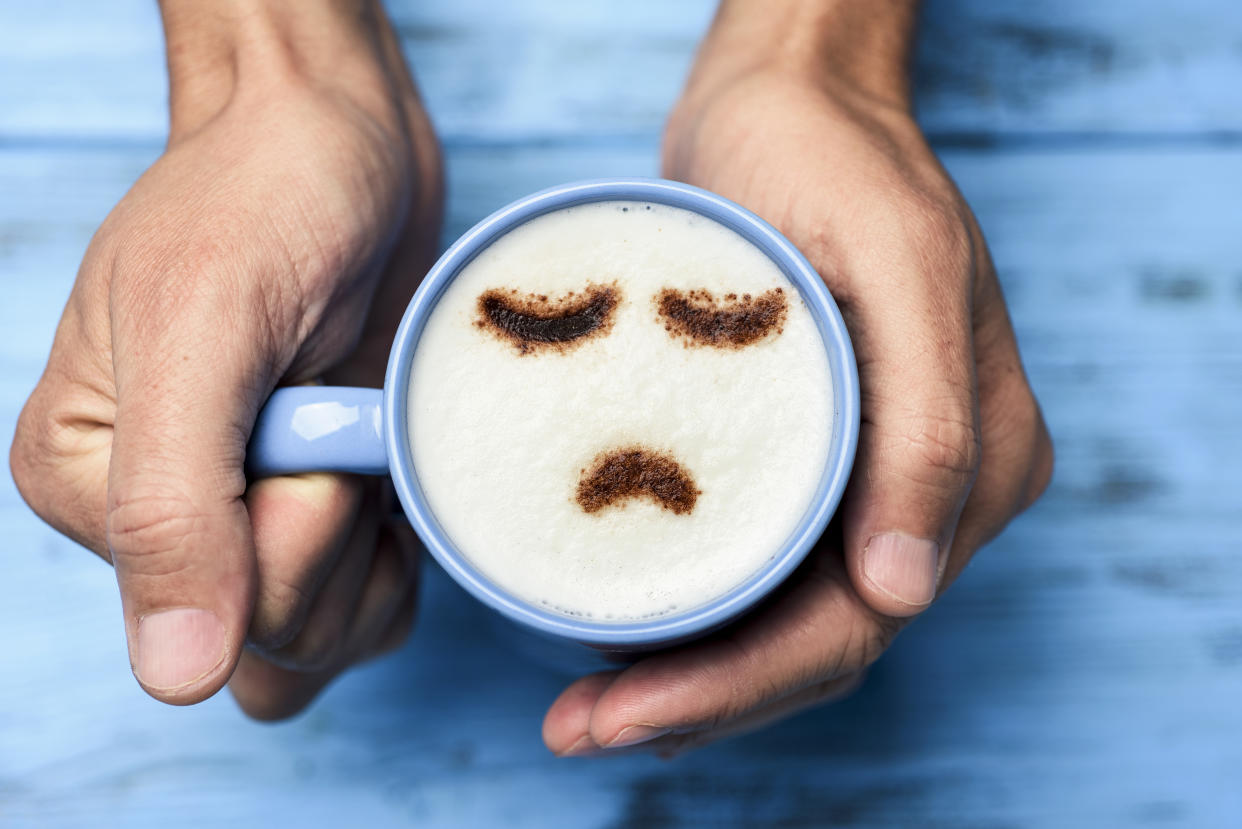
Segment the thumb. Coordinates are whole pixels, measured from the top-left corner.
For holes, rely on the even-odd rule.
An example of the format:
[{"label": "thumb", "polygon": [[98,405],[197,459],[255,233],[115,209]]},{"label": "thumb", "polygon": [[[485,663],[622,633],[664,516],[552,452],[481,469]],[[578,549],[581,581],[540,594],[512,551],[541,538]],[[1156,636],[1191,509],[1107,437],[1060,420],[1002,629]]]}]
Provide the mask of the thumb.
[{"label": "thumb", "polygon": [[905,617],[919,613],[935,599],[961,510],[976,476],[980,454],[970,328],[966,320],[945,312],[934,326],[908,326],[918,313],[912,309],[867,324],[859,344],[863,406],[857,463],[843,507],[843,531],[847,566],[856,591],[873,610],[886,616]]},{"label": "thumb", "polygon": [[136,678],[149,694],[167,703],[191,704],[211,696],[226,683],[240,657],[252,610],[257,578],[252,530],[242,498],[246,485],[243,468],[245,445],[263,389],[259,361],[242,355],[246,334],[225,324],[231,316],[195,303],[195,308],[183,308],[171,319],[154,320],[150,312],[126,316],[114,307],[113,349],[117,407],[108,480],[107,538],[121,593],[131,665]]}]

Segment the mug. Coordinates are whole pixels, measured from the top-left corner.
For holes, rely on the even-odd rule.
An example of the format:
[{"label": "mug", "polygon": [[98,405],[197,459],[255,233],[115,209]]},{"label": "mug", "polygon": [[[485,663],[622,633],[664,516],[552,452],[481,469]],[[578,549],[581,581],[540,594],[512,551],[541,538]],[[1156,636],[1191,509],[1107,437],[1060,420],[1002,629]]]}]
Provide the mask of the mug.
[{"label": "mug", "polygon": [[[333,471],[390,476],[407,518],[438,564],[467,592],[522,628],[552,640],[618,656],[659,649],[700,637],[740,617],[764,598],[794,570],[816,542],[838,506],[854,461],[859,429],[859,385],[854,354],[841,314],[816,271],[787,239],[762,219],[727,199],[690,185],[657,179],[629,178],[577,182],[549,188],[514,202],[482,220],[447,249],[422,282],[408,306],[392,344],[383,389],[313,386],[282,388],[273,393],[257,420],[246,459],[251,477],[311,471]],[[633,201],[662,204],[693,211],[730,228],[768,256],[795,287],[816,322],[828,356],[834,407],[828,458],[809,508],[788,538],[761,569],[735,588],[703,605],[659,618],[614,623],[564,616],[519,599],[490,582],[457,549],[439,525],[422,492],[412,458],[407,429],[409,377],[420,335],[446,287],[472,259],[505,233],[532,218],[567,207],[597,201]]]}]

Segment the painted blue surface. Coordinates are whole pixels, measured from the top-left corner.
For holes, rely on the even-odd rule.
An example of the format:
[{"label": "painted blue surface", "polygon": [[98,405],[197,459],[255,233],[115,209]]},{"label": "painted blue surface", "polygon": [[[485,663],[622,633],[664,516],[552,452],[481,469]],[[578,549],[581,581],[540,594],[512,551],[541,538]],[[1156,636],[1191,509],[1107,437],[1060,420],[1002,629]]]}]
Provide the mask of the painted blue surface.
[{"label": "painted blue surface", "polygon": [[[341,679],[299,720],[270,727],[248,722],[225,694],[193,709],[170,709],[145,697],[129,675],[114,577],[106,566],[37,522],[6,479],[0,481],[0,632],[0,826],[487,826],[1232,827],[1242,825],[1242,344],[1241,143],[1242,8],[1232,1],[1094,3],[930,2],[921,46],[921,114],[990,240],[1032,381],[1058,445],[1057,475],[1046,498],[987,548],[937,606],[904,633],[853,699],[670,763],[635,756],[596,762],[559,762],[543,753],[538,721],[563,684],[492,633],[487,611],[429,566],[419,627],[405,650]],[[545,186],[577,178],[655,173],[661,115],[674,97],[710,2],[612,4],[419,0],[395,5],[402,36],[438,121],[448,134],[450,240],[500,205]],[[146,0],[60,2],[0,5],[0,437],[7,441],[23,399],[38,377],[80,257],[96,225],[160,149],[164,86],[155,13]]]}]

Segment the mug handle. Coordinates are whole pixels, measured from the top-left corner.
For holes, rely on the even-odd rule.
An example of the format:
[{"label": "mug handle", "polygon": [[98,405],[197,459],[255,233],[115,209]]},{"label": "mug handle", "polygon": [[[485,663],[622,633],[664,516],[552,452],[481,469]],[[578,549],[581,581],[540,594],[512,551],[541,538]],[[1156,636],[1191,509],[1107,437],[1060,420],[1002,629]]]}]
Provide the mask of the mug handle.
[{"label": "mug handle", "polygon": [[383,389],[322,386],[298,386],[276,389],[259,414],[248,446],[246,462],[248,477],[257,478],[311,471],[331,471],[370,475],[387,475],[389,471],[383,423]]}]

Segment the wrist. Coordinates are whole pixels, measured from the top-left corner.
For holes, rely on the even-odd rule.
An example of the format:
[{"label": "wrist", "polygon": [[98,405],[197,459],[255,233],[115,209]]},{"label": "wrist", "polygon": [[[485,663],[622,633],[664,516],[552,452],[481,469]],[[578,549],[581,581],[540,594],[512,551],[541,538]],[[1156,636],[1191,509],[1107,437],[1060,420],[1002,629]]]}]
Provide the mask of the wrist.
[{"label": "wrist", "polygon": [[718,86],[756,71],[772,71],[834,90],[863,96],[874,102],[906,111],[912,109],[908,66],[913,45],[919,0],[721,0],[718,12],[698,54],[686,93]]},{"label": "wrist", "polygon": [[189,133],[216,116],[244,92],[263,94],[265,90],[286,90],[293,86],[333,89],[364,108],[383,125],[396,127],[405,94],[414,92],[398,46],[379,0],[213,0],[212,4],[191,0],[161,0],[169,75],[170,141]]}]

